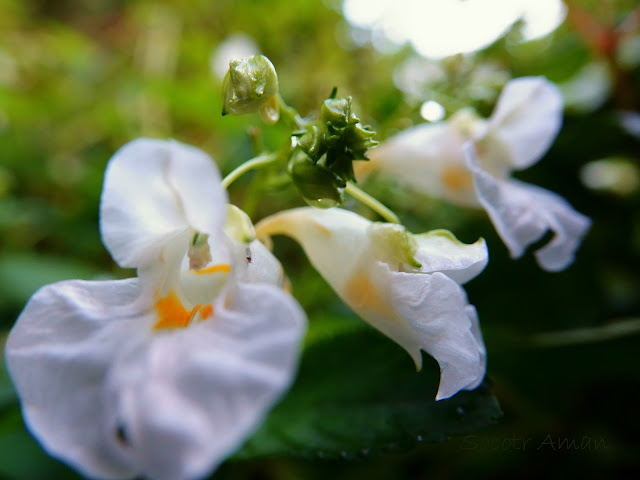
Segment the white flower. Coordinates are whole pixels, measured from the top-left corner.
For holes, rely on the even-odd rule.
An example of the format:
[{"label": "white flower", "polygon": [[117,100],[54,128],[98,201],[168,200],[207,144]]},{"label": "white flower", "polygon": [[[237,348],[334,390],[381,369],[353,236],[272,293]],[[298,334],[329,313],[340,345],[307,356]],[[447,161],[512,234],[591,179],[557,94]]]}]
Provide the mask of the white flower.
[{"label": "white flower", "polygon": [[370,222],[357,214],[341,209],[320,210],[308,207],[284,211],[266,218],[256,225],[256,232],[260,238],[278,234],[291,236],[300,243],[314,266],[344,301],[362,318],[406,349],[419,369],[421,365],[421,350],[425,350],[437,360],[441,368],[441,379],[437,399],[448,398],[462,389],[474,389],[482,381],[485,371],[485,349],[480,332],[475,308],[468,304],[466,294],[459,284],[468,281],[479,273],[487,264],[487,250],[483,239],[471,245],[462,244],[447,231],[436,231],[420,235],[412,235],[399,225]]},{"label": "white flower", "polygon": [[542,77],[523,77],[511,81],[506,85],[490,118],[486,120],[478,118],[472,111],[462,110],[446,122],[420,125],[409,129],[384,142],[370,152],[371,167],[394,176],[412,187],[460,205],[485,208],[513,258],[520,258],[527,246],[541,238],[549,228],[556,234],[550,243],[535,253],[541,268],[551,271],[561,271],[573,262],[575,252],[591,223],[589,219],[572,208],[564,199],[549,191],[510,178],[511,172],[527,168],[537,162],[549,148],[561,127],[562,117],[562,98],[557,87]]},{"label": "white flower", "polygon": [[232,208],[225,228],[226,199],[215,164],[205,153],[177,142],[142,139],[127,144],[108,162],[101,202],[101,230],[104,243],[120,266],[138,268],[139,279],[93,282],[74,280],[45,286],[33,295],[10,334],[5,348],[8,368],[18,393],[27,426],[50,454],[59,458],[91,478],[128,478],[136,476],[158,479],[200,478],[207,475],[246,439],[291,382],[297,363],[298,345],[304,330],[304,314],[296,302],[280,288],[283,270],[262,244],[252,240],[250,222]]}]

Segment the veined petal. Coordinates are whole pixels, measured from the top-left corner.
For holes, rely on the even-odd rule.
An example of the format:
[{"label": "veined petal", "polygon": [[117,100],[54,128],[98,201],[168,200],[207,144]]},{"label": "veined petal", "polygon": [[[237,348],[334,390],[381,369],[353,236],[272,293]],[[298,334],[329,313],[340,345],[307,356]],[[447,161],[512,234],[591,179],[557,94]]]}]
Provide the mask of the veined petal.
[{"label": "veined petal", "polygon": [[[456,128],[447,122],[435,124],[422,124],[405,130],[385,141],[368,152],[370,168],[394,177],[418,191],[423,191],[432,196],[448,200],[457,204],[468,206],[478,206],[470,173],[464,163],[463,143],[468,139]],[[363,164],[363,168],[367,168],[367,164]]]},{"label": "veined petal", "polygon": [[472,389],[478,386],[485,374],[486,352],[479,331],[475,309],[468,304],[465,292],[458,284],[444,274],[418,275],[401,272],[393,272],[393,303],[398,312],[411,326],[413,333],[413,356],[415,361],[419,356],[419,350],[423,349],[437,360],[441,369],[441,381],[436,399],[440,400],[450,397],[462,389]]},{"label": "veined petal", "polygon": [[190,227],[201,233],[216,235],[221,231],[225,219],[227,198],[220,184],[220,176],[214,161],[203,151],[178,142],[147,139],[138,139],[125,145],[112,157],[107,166],[100,206],[100,225],[103,242],[116,262],[123,267],[138,268],[160,258],[162,247],[173,238]]},{"label": "veined petal", "polygon": [[441,272],[453,279],[456,283],[463,284],[477,276],[486,266],[488,262],[488,251],[484,239],[480,238],[473,244],[466,244],[461,242],[450,232],[446,230],[436,230],[425,233],[413,235],[419,247],[414,257],[422,264],[420,271],[424,273]]},{"label": "veined petal", "polygon": [[202,478],[239,446],[263,419],[266,413],[291,383],[297,366],[299,343],[305,331],[304,313],[292,297],[275,286],[254,284],[239,284],[227,308],[223,298],[213,306],[213,318],[184,329],[158,335],[149,343],[137,346],[119,359],[106,380],[109,410],[108,429],[120,436],[119,450],[152,479]]},{"label": "veined petal", "polygon": [[551,146],[561,127],[562,122],[563,100],[559,88],[543,77],[522,77],[510,81],[504,88],[489,120],[487,136],[478,143],[499,141],[510,153],[509,162],[515,169],[524,169],[537,162]]},{"label": "veined petal", "polygon": [[590,219],[573,209],[567,201],[553,192],[516,180],[498,180],[478,166],[474,158],[473,145],[468,144],[468,164],[473,173],[475,187],[480,201],[490,217],[496,229],[509,249],[512,257],[517,258],[523,254],[526,247],[541,238],[548,229],[552,230],[556,236],[546,245],[535,253],[539,266],[548,271],[559,271],[565,269],[573,262],[576,251],[591,224]]},{"label": "veined petal", "polygon": [[5,349],[7,366],[21,401],[24,418],[29,429],[50,454],[70,464],[89,477],[112,478],[129,478],[139,473],[112,449],[113,437],[105,434],[104,422],[105,402],[103,391],[103,382],[116,354],[124,343],[137,344],[145,335],[144,330],[150,326],[141,318],[136,317],[140,310],[135,303],[140,290],[136,280],[92,282],[74,280],[46,286],[37,291],[30,300],[11,331]]}]

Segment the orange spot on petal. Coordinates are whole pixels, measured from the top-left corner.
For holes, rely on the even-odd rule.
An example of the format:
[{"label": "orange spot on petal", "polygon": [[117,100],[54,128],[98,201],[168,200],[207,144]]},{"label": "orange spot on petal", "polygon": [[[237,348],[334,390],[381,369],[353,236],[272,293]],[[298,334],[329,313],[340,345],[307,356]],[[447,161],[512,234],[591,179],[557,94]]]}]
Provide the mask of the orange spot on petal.
[{"label": "orange spot on petal", "polygon": [[447,188],[454,191],[458,191],[468,189],[472,187],[473,181],[471,173],[463,167],[459,166],[446,166],[442,172],[442,181]]},{"label": "orange spot on petal", "polygon": [[154,326],[154,329],[168,329],[183,328],[189,325],[191,317],[191,311],[186,310],[174,292],[171,292],[169,295],[158,300],[155,305],[155,309],[158,315],[159,319]]},{"label": "orange spot on petal", "polygon": [[349,301],[353,303],[355,307],[363,307],[380,313],[386,316],[393,318],[397,317],[397,312],[385,301],[385,297],[369,279],[366,275],[359,273],[352,277],[346,286],[346,295]]},{"label": "orange spot on petal", "polygon": [[203,306],[199,304],[190,310],[185,309],[176,294],[172,291],[169,295],[158,300],[155,305],[155,309],[159,319],[156,323],[153,328],[157,330],[160,329],[167,329],[186,328],[197,313],[200,313],[201,320],[205,320],[213,314],[213,307],[210,305]]},{"label": "orange spot on petal", "polygon": [[205,306],[200,310],[201,320],[205,320],[210,317],[213,313],[213,306],[210,304]]}]

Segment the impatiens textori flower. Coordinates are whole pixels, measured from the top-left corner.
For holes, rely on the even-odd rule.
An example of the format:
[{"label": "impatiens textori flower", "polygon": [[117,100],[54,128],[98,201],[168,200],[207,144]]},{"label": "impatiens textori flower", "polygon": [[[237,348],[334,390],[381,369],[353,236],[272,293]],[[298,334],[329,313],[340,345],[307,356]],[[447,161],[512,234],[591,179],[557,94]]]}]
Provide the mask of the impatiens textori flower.
[{"label": "impatiens textori flower", "polygon": [[484,240],[468,245],[461,243],[449,232],[440,230],[413,236],[400,225],[372,222],[352,212],[340,209],[320,210],[309,207],[284,211],[266,218],[255,226],[259,239],[280,233],[290,236],[299,242],[315,267],[344,301],[362,318],[406,349],[419,369],[422,365],[421,350],[425,350],[437,360],[441,369],[441,380],[436,399],[448,398],[462,389],[471,390],[478,386],[484,377],[486,354],[475,309],[467,300],[466,293],[460,285],[479,274],[487,263],[487,252]]},{"label": "impatiens textori flower", "polygon": [[511,81],[506,85],[490,118],[486,120],[477,117],[472,111],[462,110],[445,122],[419,125],[400,133],[369,152],[370,164],[361,166],[390,174],[416,189],[463,206],[481,207],[485,209],[514,258],[520,257],[528,245],[538,241],[549,228],[555,235],[551,242],[536,252],[536,258],[541,267],[550,271],[563,270],[573,262],[576,250],[590,225],[590,220],[575,210],[561,197],[547,190],[509,178],[512,172],[526,168],[537,162],[549,148],[561,127],[563,102],[559,89],[542,77],[523,77]]},{"label": "impatiens textori flower", "polygon": [[284,278],[279,263],[255,238],[248,216],[228,205],[215,164],[205,153],[177,142],[142,139],[127,144],[108,162],[101,202],[101,234],[106,247],[120,266],[138,269],[138,278],[118,281],[68,281],[45,286],[33,295],[10,334],[5,348],[8,368],[19,396],[27,426],[49,453],[65,461],[87,476],[94,478],[129,478],[180,479],[204,477],[244,441],[291,382],[297,363],[299,342],[304,331],[304,314],[296,302],[281,287]]}]

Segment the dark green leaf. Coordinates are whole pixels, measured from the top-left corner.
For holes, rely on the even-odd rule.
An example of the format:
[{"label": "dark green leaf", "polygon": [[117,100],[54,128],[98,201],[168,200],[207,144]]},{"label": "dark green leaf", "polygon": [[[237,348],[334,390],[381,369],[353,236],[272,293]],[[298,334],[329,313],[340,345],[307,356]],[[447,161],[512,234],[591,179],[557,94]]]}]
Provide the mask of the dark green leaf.
[{"label": "dark green leaf", "polygon": [[78,278],[83,279],[90,279],[96,276],[98,272],[96,269],[74,259],[65,259],[58,257],[6,253],[0,256],[0,283],[3,287],[0,291],[0,302],[4,302],[16,304],[22,304],[41,286],[63,280]]},{"label": "dark green leaf", "polygon": [[436,402],[435,397],[439,380],[439,371],[436,363],[425,355],[423,371],[416,372],[410,357],[403,349],[372,329],[350,330],[329,338],[322,338],[308,347],[304,353],[297,381],[287,396],[273,411],[263,426],[237,455],[240,459],[273,454],[290,454],[303,456],[346,457],[371,454],[388,450],[406,450],[423,441],[442,441],[449,436],[476,430],[493,423],[501,416],[500,407],[485,383],[473,392],[462,392],[450,399]]}]

